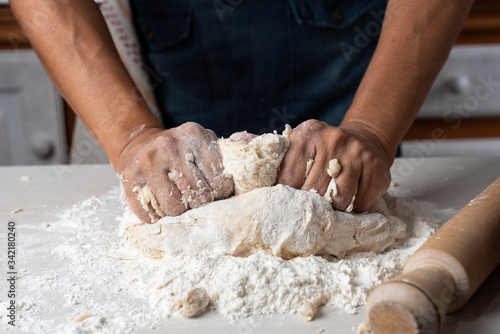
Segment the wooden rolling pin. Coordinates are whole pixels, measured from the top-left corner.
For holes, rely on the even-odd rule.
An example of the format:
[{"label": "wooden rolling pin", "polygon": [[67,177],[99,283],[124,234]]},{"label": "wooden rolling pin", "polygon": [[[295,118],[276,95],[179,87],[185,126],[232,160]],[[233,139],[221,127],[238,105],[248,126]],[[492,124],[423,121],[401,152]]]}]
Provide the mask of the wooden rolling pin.
[{"label": "wooden rolling pin", "polygon": [[376,334],[403,333],[439,333],[445,314],[461,308],[500,262],[500,177],[467,205],[440,229],[409,258],[403,269],[403,275],[380,285],[370,295],[367,302],[367,309],[370,327]]}]

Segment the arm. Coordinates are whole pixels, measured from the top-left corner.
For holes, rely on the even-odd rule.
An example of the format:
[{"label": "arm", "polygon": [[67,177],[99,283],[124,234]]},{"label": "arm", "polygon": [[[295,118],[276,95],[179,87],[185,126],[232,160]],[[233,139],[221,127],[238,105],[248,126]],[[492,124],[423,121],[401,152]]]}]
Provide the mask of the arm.
[{"label": "arm", "polygon": [[340,126],[351,127],[360,126],[368,129],[381,141],[388,156],[394,157],[396,150],[404,135],[412,124],[432,85],[448,56],[452,46],[464,23],[473,1],[469,0],[439,1],[422,1],[414,0],[404,1],[390,0],[388,5],[378,46],[361,83],[352,105]]},{"label": "arm", "polygon": [[75,112],[108,154],[111,163],[115,165],[121,152],[130,141],[129,134],[138,129],[144,124],[151,128],[161,128],[160,124],[149,110],[145,102],[134,94],[135,86],[127,71],[121,61],[100,11],[94,1],[86,0],[59,1],[51,0],[30,1],[26,0],[14,0],[10,2],[14,13],[38,55],[53,83]]},{"label": "arm", "polygon": [[[426,1],[410,0],[404,1],[390,0],[387,9],[379,41],[374,55],[359,87],[353,102],[338,129],[316,121],[308,121],[300,125],[292,132],[290,149],[284,159],[278,181],[304,190],[315,189],[321,194],[325,193],[330,178],[326,172],[329,159],[338,158],[342,168],[337,180],[338,194],[333,199],[333,208],[345,210],[355,194],[354,211],[366,211],[373,202],[375,198],[387,190],[390,182],[390,174],[389,169],[394,160],[396,149],[416,116],[436,76],[443,65],[471,7],[472,0],[460,0],[448,1],[432,0]],[[309,159],[315,160],[309,176],[305,178],[306,164]]]},{"label": "arm", "polygon": [[[214,142],[216,138],[214,133],[192,123],[183,125],[177,128],[165,130],[151,112],[142,98],[138,98],[135,85],[121,61],[100,11],[93,0],[73,0],[69,1],[47,0],[11,0],[10,4],[16,17],[30,40],[49,76],[63,96],[107,153],[113,167],[120,176],[125,190],[125,198],[136,214],[145,221],[150,221],[151,209],[146,210],[137,199],[134,188],[149,186],[156,197],[163,212],[167,215],[177,215],[189,209],[214,200],[214,193],[219,197],[228,197],[232,191],[232,182],[223,176],[223,169],[220,152]],[[186,153],[192,154],[189,162]],[[182,177],[168,177],[172,175],[182,175]]]}]

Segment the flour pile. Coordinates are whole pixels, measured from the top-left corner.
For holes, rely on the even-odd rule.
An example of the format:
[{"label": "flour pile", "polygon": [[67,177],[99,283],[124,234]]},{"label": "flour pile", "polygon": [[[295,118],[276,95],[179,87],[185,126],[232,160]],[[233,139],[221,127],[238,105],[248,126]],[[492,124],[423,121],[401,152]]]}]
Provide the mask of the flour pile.
[{"label": "flour pile", "polygon": [[[227,316],[235,318],[258,314],[281,313],[299,313],[307,320],[312,320],[319,305],[325,304],[339,306],[350,312],[363,305],[370,290],[378,284],[400,272],[408,256],[418,248],[438,227],[440,220],[418,221],[422,213],[413,211],[408,205],[408,215],[402,220],[397,217],[398,200],[390,195],[378,198],[368,213],[356,214],[332,210],[330,201],[314,192],[302,191],[281,185],[273,186],[281,160],[289,145],[287,137],[275,134],[265,134],[248,142],[225,140],[219,140],[224,161],[225,173],[234,179],[237,196],[191,210],[177,217],[164,217],[155,224],[144,224],[130,211],[126,212],[120,226],[125,243],[140,251],[137,256],[144,255],[158,259],[158,265],[151,269],[143,267],[129,273],[131,290],[142,296],[147,296],[150,304],[165,315],[179,314],[189,318],[212,308]],[[336,172],[330,183],[335,187]]]},{"label": "flour pile", "polygon": [[[452,213],[447,210],[438,209],[431,204],[402,198],[411,195],[392,189],[384,196],[389,212],[405,223],[407,236],[382,253],[360,252],[341,258],[310,256],[285,260],[261,250],[245,258],[226,255],[198,256],[170,256],[159,259],[145,258],[129,245],[120,245],[117,220],[122,221],[123,212],[117,188],[101,196],[90,198],[58,214],[59,218],[36,225],[19,226],[20,235],[26,236],[28,229],[37,233],[34,240],[23,238],[19,252],[24,257],[35,257],[52,264],[45,269],[28,268],[19,273],[18,284],[20,293],[17,301],[20,320],[18,330],[33,333],[131,333],[142,327],[154,329],[166,318],[180,313],[188,315],[197,309],[184,309],[185,301],[199,300],[200,309],[208,301],[207,310],[216,310],[230,318],[238,318],[256,314],[279,313],[300,313],[312,305],[326,304],[344,309],[350,313],[355,313],[358,307],[364,304],[368,293],[379,283],[400,274],[405,261]],[[5,319],[6,302],[0,302],[1,330],[8,330]],[[54,291],[65,297],[63,302],[53,299]],[[41,310],[51,313],[51,317],[40,317]]]},{"label": "flour pile", "polygon": [[[262,250],[245,257],[220,254],[195,254],[173,256],[169,255],[157,260],[157,266],[151,269],[142,266],[130,273],[130,287],[140,296],[147,296],[149,302],[166,315],[180,314],[186,316],[192,316],[207,309],[215,309],[228,317],[237,318],[257,314],[280,313],[296,313],[311,305],[315,308],[321,305],[327,304],[344,308],[347,312],[354,313],[359,306],[364,305],[368,293],[378,284],[400,273],[407,258],[442,224],[441,220],[423,210],[424,204],[408,202],[386,194],[384,198],[392,214],[404,220],[407,234],[405,239],[395,243],[387,250],[380,254],[370,251],[366,252],[355,252],[339,259],[332,256],[317,256],[297,257],[287,260],[272,255]],[[130,213],[126,211],[124,221],[130,220]]]}]

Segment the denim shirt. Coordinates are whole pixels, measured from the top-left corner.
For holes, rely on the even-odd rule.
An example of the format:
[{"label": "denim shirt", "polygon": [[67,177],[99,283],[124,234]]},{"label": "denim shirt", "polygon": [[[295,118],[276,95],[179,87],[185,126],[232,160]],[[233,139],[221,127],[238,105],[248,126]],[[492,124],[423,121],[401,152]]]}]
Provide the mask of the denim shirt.
[{"label": "denim shirt", "polygon": [[338,125],[349,107],[377,43],[387,0],[143,0],[130,0],[135,25],[151,78],[155,83],[154,93],[162,113],[163,121],[166,127],[173,127],[188,121],[195,121],[225,137],[236,131],[246,130],[257,134],[283,129],[285,124],[295,126],[308,119],[322,120],[332,125]]}]

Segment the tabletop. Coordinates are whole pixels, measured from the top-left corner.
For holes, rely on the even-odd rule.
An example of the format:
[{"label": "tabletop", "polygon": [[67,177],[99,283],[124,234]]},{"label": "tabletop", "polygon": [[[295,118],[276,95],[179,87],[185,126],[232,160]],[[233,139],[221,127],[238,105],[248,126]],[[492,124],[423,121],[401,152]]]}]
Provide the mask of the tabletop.
[{"label": "tabletop", "polygon": [[[8,287],[7,248],[8,222],[14,222],[19,233],[16,240],[17,248],[18,266],[37,274],[51,270],[51,262],[46,260],[47,255],[23,257],[23,248],[28,247],[42,247],[52,241],[30,235],[35,233],[31,225],[54,220],[59,212],[94,195],[99,196],[118,186],[118,179],[109,165],[93,165],[67,166],[56,165],[52,166],[0,167],[0,215],[1,221],[0,244],[3,273],[0,288],[0,303],[6,304]],[[393,180],[398,186],[399,195],[429,201],[446,208],[451,208],[451,214],[455,213],[492,182],[500,176],[500,158],[431,158],[414,157],[407,159],[397,159],[391,169]],[[357,314],[351,315],[332,307],[321,307],[314,321],[305,322],[295,315],[284,314],[257,316],[239,320],[228,319],[215,312],[209,312],[193,319],[172,318],[164,320],[155,328],[143,328],[139,322],[132,332],[215,333],[355,333],[355,328],[366,319],[365,309],[361,308]],[[498,267],[463,309],[447,316],[441,333],[500,333],[500,268]],[[13,332],[21,332],[7,325],[9,319],[5,311],[0,310],[0,328]],[[58,296],[57,288],[48,298],[55,304],[63,304],[63,296]],[[52,316],[48,310],[40,309],[37,314],[41,319]],[[118,235],[112,234],[109,242],[118,240]],[[39,332],[44,330],[27,329],[26,333]],[[21,298],[24,291],[17,291],[17,298]]]}]

